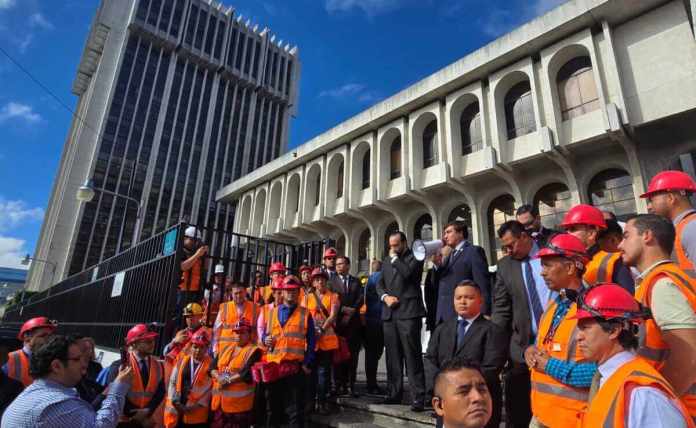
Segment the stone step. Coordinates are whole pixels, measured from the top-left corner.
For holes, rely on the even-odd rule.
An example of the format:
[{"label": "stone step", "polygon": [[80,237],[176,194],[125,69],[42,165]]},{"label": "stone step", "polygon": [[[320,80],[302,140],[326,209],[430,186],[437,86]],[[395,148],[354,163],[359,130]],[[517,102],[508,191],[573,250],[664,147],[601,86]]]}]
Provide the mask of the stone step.
[{"label": "stone step", "polygon": [[385,428],[405,428],[430,427],[435,425],[435,420],[431,416],[431,410],[419,413],[411,411],[408,405],[388,405],[378,404],[382,398],[374,396],[363,396],[359,398],[348,398],[340,397],[331,405],[334,412],[329,416],[312,415],[310,419],[318,426],[348,428],[371,427],[375,426]]}]

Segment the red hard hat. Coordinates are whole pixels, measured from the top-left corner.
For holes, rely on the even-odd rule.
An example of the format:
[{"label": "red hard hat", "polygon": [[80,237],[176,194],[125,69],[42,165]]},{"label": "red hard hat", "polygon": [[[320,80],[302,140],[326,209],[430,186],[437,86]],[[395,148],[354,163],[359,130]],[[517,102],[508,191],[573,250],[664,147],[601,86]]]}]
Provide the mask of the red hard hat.
[{"label": "red hard hat", "polygon": [[281,289],[283,288],[283,277],[278,277],[273,280],[271,284],[271,288],[272,290]]},{"label": "red hard hat", "polygon": [[313,279],[317,277],[322,277],[328,280],[328,274],[322,269],[318,267],[314,269],[311,274],[311,279]]},{"label": "red hard hat", "polygon": [[585,264],[589,261],[585,246],[581,240],[575,236],[568,233],[560,233],[552,237],[547,246],[541,249],[537,254],[537,258],[557,256],[577,260]]},{"label": "red hard hat", "polygon": [[302,288],[303,284],[300,279],[293,275],[289,275],[285,277],[284,276],[283,283],[280,287],[276,287],[279,289],[286,290],[293,289],[297,289]]},{"label": "red hard hat", "polygon": [[47,328],[51,330],[51,332],[55,331],[57,324],[55,321],[51,321],[46,317],[37,317],[30,319],[23,324],[18,335],[19,340],[24,340],[24,335],[28,332],[36,329],[43,328]]},{"label": "red hard hat", "polygon": [[285,274],[286,270],[286,269],[285,265],[281,262],[275,262],[270,265],[269,271],[269,275],[275,273],[279,272],[280,273]]},{"label": "red hard hat", "polygon": [[128,331],[126,339],[126,344],[130,345],[140,340],[149,340],[154,339],[158,337],[158,333],[150,330],[147,325],[143,324],[137,324]]},{"label": "red hard hat", "polygon": [[299,268],[298,271],[301,275],[304,272],[312,272],[312,270],[311,266],[302,264]]},{"label": "red hard hat", "polygon": [[573,206],[566,214],[560,226],[563,228],[567,228],[576,225],[584,225],[595,226],[602,229],[606,228],[606,223],[602,212],[597,208],[593,206],[585,204],[578,204],[580,205]]},{"label": "red hard hat", "polygon": [[583,319],[599,317],[607,320],[619,318],[629,320],[637,323],[642,321],[645,317],[645,313],[638,302],[630,293],[617,284],[613,283],[601,283],[585,291],[578,299],[578,309],[576,315],[571,319]]},{"label": "red hard hat", "polygon": [[337,252],[335,248],[331,247],[330,247],[326,249],[324,253],[323,258],[334,257],[334,258],[337,257]]},{"label": "red hard hat", "polygon": [[194,334],[191,339],[191,343],[198,346],[205,346],[209,345],[210,341],[210,339],[206,330],[201,328],[195,333]]},{"label": "red hard hat", "polygon": [[242,318],[234,324],[233,329],[234,332],[246,331],[249,332],[253,329],[250,323],[244,318]]},{"label": "red hard hat", "polygon": [[696,183],[691,176],[681,171],[667,170],[659,173],[652,178],[648,187],[648,191],[640,196],[642,198],[648,198],[656,193],[666,191],[685,191],[691,193],[696,192]]}]

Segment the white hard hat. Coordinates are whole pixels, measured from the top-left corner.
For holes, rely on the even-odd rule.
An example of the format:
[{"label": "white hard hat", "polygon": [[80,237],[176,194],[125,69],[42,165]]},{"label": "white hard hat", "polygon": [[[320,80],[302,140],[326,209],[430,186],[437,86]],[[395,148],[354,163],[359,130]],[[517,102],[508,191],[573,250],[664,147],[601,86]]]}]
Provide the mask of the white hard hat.
[{"label": "white hard hat", "polygon": [[224,274],[225,270],[224,271],[224,266],[221,264],[217,264],[216,266],[215,264],[214,273],[217,274]]},{"label": "white hard hat", "polygon": [[201,234],[199,230],[194,226],[190,226],[185,229],[184,236],[187,237],[195,239],[201,239]]}]

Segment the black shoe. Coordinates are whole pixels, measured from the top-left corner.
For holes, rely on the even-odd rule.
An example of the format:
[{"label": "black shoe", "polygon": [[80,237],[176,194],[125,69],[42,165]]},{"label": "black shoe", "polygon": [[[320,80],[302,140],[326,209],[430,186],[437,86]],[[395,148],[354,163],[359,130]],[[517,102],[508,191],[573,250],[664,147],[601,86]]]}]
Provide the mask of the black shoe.
[{"label": "black shoe", "polygon": [[388,397],[383,400],[379,402],[379,404],[388,405],[402,404],[401,403],[401,399],[399,399],[395,397]]},{"label": "black shoe", "polygon": [[413,402],[410,407],[411,411],[416,412],[423,412],[424,410],[424,406],[422,402]]},{"label": "black shoe", "polygon": [[361,396],[359,394],[354,387],[350,387],[349,390],[349,395],[354,398],[357,398]]},{"label": "black shoe", "polygon": [[367,388],[367,393],[373,395],[386,395],[385,391],[380,388],[381,387],[374,385],[376,386],[371,386]]}]

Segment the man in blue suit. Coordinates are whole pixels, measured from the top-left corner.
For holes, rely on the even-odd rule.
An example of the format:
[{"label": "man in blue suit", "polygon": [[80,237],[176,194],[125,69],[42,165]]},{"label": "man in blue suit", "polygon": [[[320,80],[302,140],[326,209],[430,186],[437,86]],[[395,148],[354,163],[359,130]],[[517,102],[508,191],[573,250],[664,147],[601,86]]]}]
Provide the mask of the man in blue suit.
[{"label": "man in blue suit", "polygon": [[443,234],[444,245],[439,256],[434,257],[435,273],[438,293],[436,315],[436,325],[452,319],[456,319],[457,315],[452,304],[454,297],[454,290],[459,282],[465,280],[471,280],[479,286],[483,300],[481,314],[490,315],[491,307],[491,300],[490,277],[487,260],[483,249],[468,242],[468,235],[466,224],[460,221],[454,221],[445,226]]}]

